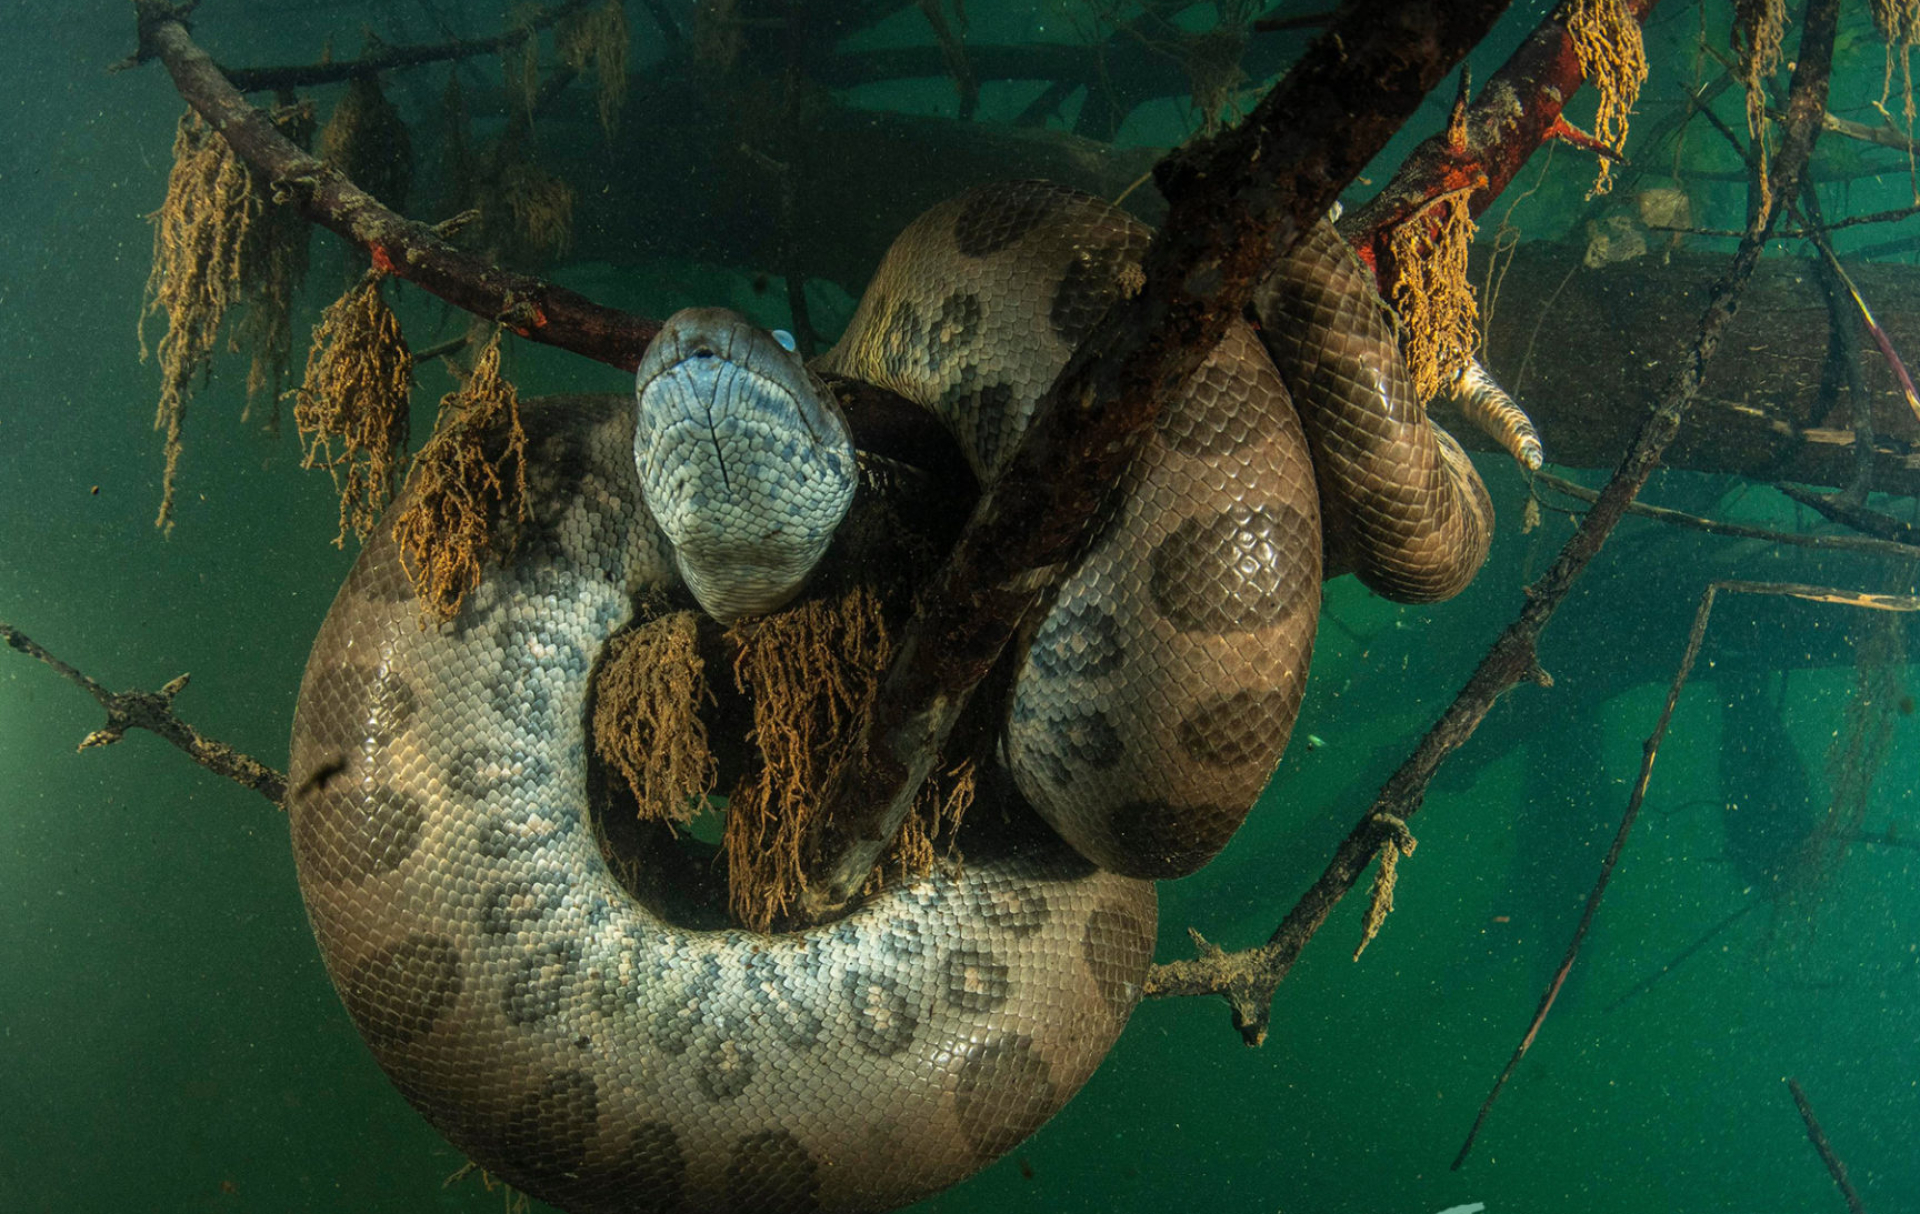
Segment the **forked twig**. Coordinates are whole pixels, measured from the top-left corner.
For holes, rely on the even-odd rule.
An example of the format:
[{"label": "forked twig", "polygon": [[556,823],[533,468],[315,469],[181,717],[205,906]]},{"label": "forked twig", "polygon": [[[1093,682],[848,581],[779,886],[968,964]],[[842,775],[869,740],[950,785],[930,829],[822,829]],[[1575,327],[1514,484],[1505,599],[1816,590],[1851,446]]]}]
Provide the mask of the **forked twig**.
[{"label": "forked twig", "polygon": [[111,692],[101,684],[47,651],[18,629],[0,621],[0,640],[12,649],[42,662],[90,694],[107,712],[107,722],[82,740],[76,749],[83,750],[119,742],[130,727],[149,730],[189,755],[197,764],[261,794],[278,806],[285,806],[286,776],[225,744],[208,739],[173,713],[171,702],[187,685],[189,676],[183,673],[156,691]]}]

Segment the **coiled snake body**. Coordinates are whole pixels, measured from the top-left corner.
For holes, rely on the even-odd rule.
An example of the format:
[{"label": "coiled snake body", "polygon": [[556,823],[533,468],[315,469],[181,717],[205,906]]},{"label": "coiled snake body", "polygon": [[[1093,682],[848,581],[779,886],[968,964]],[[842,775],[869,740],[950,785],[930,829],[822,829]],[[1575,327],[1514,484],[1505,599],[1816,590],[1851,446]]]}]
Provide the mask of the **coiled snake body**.
[{"label": "coiled snake body", "polygon": [[[1321,494],[1339,528],[1326,550],[1392,592],[1433,598],[1464,585],[1486,550],[1485,490],[1410,397],[1383,408],[1360,394],[1398,373],[1391,335],[1338,238],[1322,231],[1296,252],[1267,324],[1298,344],[1306,433],[1252,328],[1239,323],[1166,413],[1025,657],[1000,750],[1015,785],[1066,842],[968,853],[964,871],[895,884],[840,922],[777,937],[678,927],[616,885],[590,831],[585,707],[594,660],[642,593],[680,581],[688,560],[665,539],[684,530],[641,499],[633,402],[563,398],[529,415],[533,524],[450,625],[424,629],[394,546],[383,532],[369,543],[320,630],[300,693],[293,734],[290,817],[300,883],[329,974],[379,1063],[410,1102],[472,1159],[527,1191],[573,1211],[890,1209],[954,1183],[1020,1142],[1076,1092],[1118,1035],[1137,1000],[1156,929],[1152,878],[1190,873],[1222,847],[1272,773],[1298,710],[1319,601]],[[901,234],[825,366],[883,383],[940,411],[990,478],[1067,353],[1136,270],[1148,233],[1109,205],[1038,182],[983,188],[933,210]],[[657,342],[640,380],[717,351],[697,331],[674,358]]]}]

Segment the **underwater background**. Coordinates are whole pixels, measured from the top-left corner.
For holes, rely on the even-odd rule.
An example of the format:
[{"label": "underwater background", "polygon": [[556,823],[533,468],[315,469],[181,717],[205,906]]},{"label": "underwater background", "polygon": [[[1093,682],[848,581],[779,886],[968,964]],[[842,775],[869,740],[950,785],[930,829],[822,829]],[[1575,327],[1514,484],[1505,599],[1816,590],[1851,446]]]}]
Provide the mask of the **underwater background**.
[{"label": "underwater background", "polygon": [[[1618,822],[1706,581],[1732,576],[1912,594],[1915,562],[1775,547],[1627,520],[1551,626],[1540,655],[1556,686],[1514,690],[1432,787],[1382,935],[1354,962],[1364,896],[1348,897],[1279,990],[1269,1041],[1247,1049],[1217,999],[1147,1001],[1081,1095],[1006,1159],[919,1209],[1431,1213],[1466,1203],[1506,1212],[1813,1211],[1842,1209],[1786,1089],[1799,1080],[1870,1211],[1920,1210],[1920,851],[1920,728],[1912,716],[1912,624],[1842,606],[1724,599],[1663,747],[1644,812],[1567,987],[1461,1171],[1447,1167],[1558,963]],[[0,655],[0,1206],[8,1210],[496,1210],[509,1199],[471,1177],[445,1184],[464,1162],[389,1087],[338,1004],[308,933],[280,812],[147,735],[75,755],[100,711],[42,664]],[[294,428],[245,421],[245,358],[223,355],[191,405],[174,531],[155,531],[162,444],[150,426],[159,377],[134,338],[180,100],[160,66],[108,74],[133,48],[133,10],[120,0],[10,4],[0,57],[0,617],[113,689],[152,688],[190,670],[176,709],[202,731],[280,768],[306,650],[353,554],[333,547],[338,502],[325,475],[302,471]],[[1189,926],[1230,949],[1263,941],[1468,674],[1572,529],[1561,512],[1522,532],[1526,486],[1505,457],[1478,456],[1502,519],[1488,566],[1460,599],[1433,607],[1398,607],[1343,578],[1329,585],[1306,708],[1272,787],[1227,852],[1195,877],[1162,886],[1160,961],[1190,955]],[[369,28],[391,44],[497,30],[502,6],[476,0],[296,4],[207,0],[195,33],[222,63],[261,65],[351,54]],[[726,303],[784,325],[787,304],[748,268],[667,262],[562,262],[549,276],[610,305],[658,318],[687,303]],[[1790,898],[1780,878],[1834,798],[1835,766],[1869,683],[1890,741],[1865,800],[1863,835]],[[1674,471],[1655,475],[1649,501],[1792,530],[1818,522],[1763,484]],[[1700,37],[1724,40],[1725,12],[1677,4],[1651,19],[1644,114],[1677,104]],[[1073,41],[1097,25],[1095,4],[966,4],[970,43]],[[1529,240],[1572,239],[1590,164],[1565,152],[1511,219]],[[520,342],[505,367],[522,394],[627,388],[615,370]],[[320,232],[295,319],[296,343],[354,269],[337,240]],[[1882,84],[1878,44],[1843,41],[1830,108],[1857,117]],[[860,106],[951,115],[952,82],[929,78],[850,91]],[[1188,103],[1144,104],[1114,140],[1164,148],[1197,128]],[[463,322],[411,289],[398,305],[416,347],[458,332]],[[421,151],[444,64],[393,85]],[[1472,58],[1482,80],[1546,11],[1522,3]],[[1376,186],[1444,116],[1449,82],[1366,175]],[[1845,206],[1858,213],[1910,202],[1905,174],[1852,180]],[[1742,187],[1701,185],[1696,221],[1738,227]],[[987,83],[977,120],[1008,122],[1039,88]],[[931,44],[911,6],[864,36],[872,46]],[[824,280],[808,286],[824,336],[846,320],[854,296]],[[452,380],[435,366],[418,372],[415,443]],[[662,52],[643,5],[630,5],[635,77]],[[1637,987],[1736,912],[1732,921],[1651,987]],[[1176,14],[1196,30],[1219,18],[1204,4]],[[1739,163],[1701,139],[1702,166]],[[1852,153],[1823,142],[1813,171]],[[322,118],[341,90],[317,89]]]}]

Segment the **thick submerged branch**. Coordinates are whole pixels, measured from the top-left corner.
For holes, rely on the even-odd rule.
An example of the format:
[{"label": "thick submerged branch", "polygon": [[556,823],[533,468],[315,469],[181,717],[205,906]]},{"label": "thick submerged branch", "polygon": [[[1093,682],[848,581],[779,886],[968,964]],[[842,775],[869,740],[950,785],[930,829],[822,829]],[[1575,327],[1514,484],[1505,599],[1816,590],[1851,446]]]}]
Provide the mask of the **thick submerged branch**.
[{"label": "thick submerged branch", "polygon": [[860,764],[832,791],[827,823],[809,858],[804,911],[814,920],[832,914],[857,895],[875,858],[891,839],[970,695],[1075,553],[1095,512],[1154,419],[1157,400],[1199,364],[1246,302],[1264,269],[1314,220],[1487,30],[1505,6],[1495,3],[1413,5],[1378,0],[1344,7],[1302,60],[1239,127],[1167,158],[1155,173],[1171,212],[1145,256],[1145,287],[1109,310],[1050,388],[1005,475],[982,500],[952,557],[933,580],[881,694]]}]

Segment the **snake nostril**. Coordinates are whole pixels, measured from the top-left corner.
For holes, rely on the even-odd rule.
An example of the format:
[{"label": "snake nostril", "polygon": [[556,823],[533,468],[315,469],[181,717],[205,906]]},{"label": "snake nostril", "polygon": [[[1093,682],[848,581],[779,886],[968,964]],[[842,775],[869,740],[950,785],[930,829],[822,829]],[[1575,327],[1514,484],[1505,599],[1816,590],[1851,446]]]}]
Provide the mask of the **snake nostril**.
[{"label": "snake nostril", "polygon": [[715,357],[716,353],[712,348],[703,345],[695,348],[691,353],[691,357],[702,359]]}]

